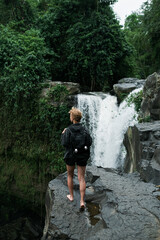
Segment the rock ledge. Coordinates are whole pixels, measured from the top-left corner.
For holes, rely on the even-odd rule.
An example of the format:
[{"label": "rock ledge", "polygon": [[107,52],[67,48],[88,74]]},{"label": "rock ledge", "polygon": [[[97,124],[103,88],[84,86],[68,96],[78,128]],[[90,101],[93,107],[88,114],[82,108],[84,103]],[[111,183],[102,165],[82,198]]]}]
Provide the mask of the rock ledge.
[{"label": "rock ledge", "polygon": [[49,183],[46,198],[46,219],[43,237],[42,240],[58,240],[62,239],[79,240],[105,240],[117,240],[121,239],[130,240],[134,239],[141,240],[149,240],[160,239],[160,203],[157,194],[160,193],[154,185],[150,183],[145,183],[141,181],[137,173],[121,175],[120,176],[116,170],[107,170],[93,166],[87,166],[86,177],[87,184],[86,199],[87,204],[91,203],[99,204],[100,212],[95,218],[99,219],[94,226],[91,222],[91,212],[88,207],[84,212],[79,212],[79,195],[77,173],[75,172],[74,184],[75,196],[74,202],[67,201],[66,195],[69,193],[66,185],[67,175],[66,173],[60,175]]}]

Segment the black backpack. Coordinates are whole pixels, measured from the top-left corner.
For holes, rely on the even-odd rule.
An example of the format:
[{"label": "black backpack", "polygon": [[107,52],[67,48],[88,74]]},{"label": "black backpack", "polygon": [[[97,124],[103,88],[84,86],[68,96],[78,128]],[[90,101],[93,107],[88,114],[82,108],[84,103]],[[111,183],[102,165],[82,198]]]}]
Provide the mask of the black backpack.
[{"label": "black backpack", "polygon": [[79,159],[87,158],[87,160],[90,156],[90,147],[92,143],[92,139],[88,131],[83,127],[77,130],[78,131],[73,131],[69,128],[68,128],[71,134],[70,138],[70,142],[72,147],[73,155],[74,158]]}]

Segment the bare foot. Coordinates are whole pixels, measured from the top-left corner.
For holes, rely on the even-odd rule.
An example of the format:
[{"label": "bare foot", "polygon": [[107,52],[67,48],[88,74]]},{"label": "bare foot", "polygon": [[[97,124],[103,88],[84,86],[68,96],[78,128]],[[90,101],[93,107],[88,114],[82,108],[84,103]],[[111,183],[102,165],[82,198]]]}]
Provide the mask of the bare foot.
[{"label": "bare foot", "polygon": [[80,209],[82,212],[85,208],[85,202],[84,201],[80,201]]},{"label": "bare foot", "polygon": [[73,197],[69,194],[68,196],[67,194],[67,198],[72,202],[73,201]]}]

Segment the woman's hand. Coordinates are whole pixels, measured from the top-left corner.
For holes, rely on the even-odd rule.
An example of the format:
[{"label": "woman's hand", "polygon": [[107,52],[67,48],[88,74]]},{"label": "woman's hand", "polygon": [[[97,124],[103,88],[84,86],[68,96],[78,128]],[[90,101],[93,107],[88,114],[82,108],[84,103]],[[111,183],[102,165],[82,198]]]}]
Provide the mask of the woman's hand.
[{"label": "woman's hand", "polygon": [[67,128],[65,128],[62,133],[63,135],[65,133],[66,129]]}]

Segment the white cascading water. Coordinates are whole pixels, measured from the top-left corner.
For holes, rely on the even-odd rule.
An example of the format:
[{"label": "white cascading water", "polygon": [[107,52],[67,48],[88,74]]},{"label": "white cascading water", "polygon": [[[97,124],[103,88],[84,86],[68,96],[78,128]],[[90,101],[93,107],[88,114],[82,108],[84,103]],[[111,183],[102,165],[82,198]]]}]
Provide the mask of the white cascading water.
[{"label": "white cascading water", "polygon": [[[128,128],[128,127],[137,123],[137,113],[135,110],[134,104],[129,105],[126,99],[118,106],[116,97],[109,94],[99,93],[91,93],[89,94],[78,94],[78,105],[77,107],[81,110],[83,115],[82,122],[88,128],[93,140],[91,152],[91,160],[92,164],[106,168],[115,168],[123,166],[123,162],[125,155],[125,149],[123,145],[123,141],[124,135]],[[142,89],[136,89],[130,94],[133,94],[140,91]]]}]

